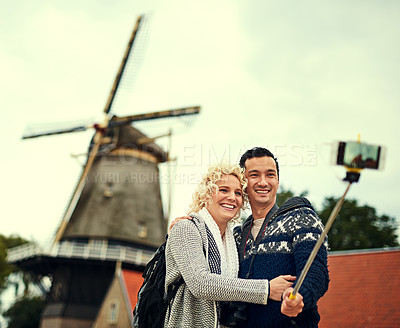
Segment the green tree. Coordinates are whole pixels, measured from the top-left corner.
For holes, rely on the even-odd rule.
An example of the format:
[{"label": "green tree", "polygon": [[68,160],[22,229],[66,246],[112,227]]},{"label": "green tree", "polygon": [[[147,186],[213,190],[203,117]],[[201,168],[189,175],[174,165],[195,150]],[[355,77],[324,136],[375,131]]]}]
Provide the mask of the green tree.
[{"label": "green tree", "polygon": [[[376,212],[375,208],[365,205],[360,207],[355,199],[345,200],[345,201],[328,234],[328,239],[331,250],[345,250],[390,247],[398,246],[396,231],[397,227],[395,218],[390,217],[386,215],[378,216]],[[322,210],[319,215],[324,225],[329,217],[332,210],[339,198],[327,197],[324,201]]]},{"label": "green tree", "polygon": [[7,262],[6,258],[7,256],[7,249],[29,242],[22,238],[17,236],[13,236],[7,237],[0,234],[0,295],[3,290],[7,288],[9,284],[7,279],[10,274],[18,271],[18,268]]},{"label": "green tree", "polygon": [[[295,195],[292,191],[281,186],[280,187],[277,193],[277,195],[276,202],[278,206],[280,206],[287,200],[291,198]],[[308,193],[307,191],[303,191],[300,195],[296,195],[297,196],[306,197]]]},{"label": "green tree", "polygon": [[9,309],[2,314],[8,322],[8,328],[35,328],[39,327],[40,321],[40,316],[44,306],[45,302],[43,298],[36,296],[23,296],[15,301],[13,305]]},{"label": "green tree", "polygon": [[[14,247],[27,243],[28,241],[20,237],[12,235],[8,237],[0,234],[0,295],[7,287],[15,285],[15,294],[17,295],[20,282],[22,281],[24,285],[24,290],[22,298],[18,299],[7,311],[2,313],[3,316],[9,318],[9,328],[16,327],[38,327],[39,322],[36,322],[35,315],[32,314],[39,311],[39,318],[40,316],[40,310],[38,308],[39,301],[34,297],[30,296],[28,287],[31,282],[30,275],[10,263],[7,262],[7,253],[8,249]],[[25,322],[20,324],[21,320],[26,317],[30,319]],[[30,320],[32,320],[32,326]]]}]

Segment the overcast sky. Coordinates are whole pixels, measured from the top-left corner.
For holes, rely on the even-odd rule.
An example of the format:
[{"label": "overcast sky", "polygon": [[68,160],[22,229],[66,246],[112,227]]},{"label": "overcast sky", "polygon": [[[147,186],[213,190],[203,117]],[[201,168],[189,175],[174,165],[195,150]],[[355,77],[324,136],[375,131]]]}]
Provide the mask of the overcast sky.
[{"label": "overcast sky", "polygon": [[[224,159],[236,163],[244,150],[256,146],[265,146],[277,155],[281,166],[281,186],[298,193],[308,190],[308,197],[319,210],[325,196],[339,197],[345,191],[343,168],[331,165],[331,144],[339,140],[356,140],[359,133],[363,142],[384,145],[387,149],[386,164],[382,171],[364,170],[358,184],[353,185],[348,196],[376,208],[379,215],[386,214],[400,219],[399,190],[400,174],[397,166],[399,162],[400,46],[400,2],[387,0],[333,1],[185,1],[181,0],[145,1],[2,1],[0,40],[0,94],[2,148],[1,157],[2,180],[0,193],[2,201],[1,233],[5,235],[15,234],[44,243],[53,237],[81,171],[80,162],[70,155],[85,153],[93,131],[21,141],[21,137],[27,125],[45,124],[51,129],[55,122],[68,122],[91,118],[99,120],[137,16],[151,13],[145,41],[137,53],[134,80],[124,105],[114,109],[113,113],[120,116],[197,105],[202,106],[202,112],[188,127],[181,125],[174,129],[172,152],[178,162],[161,167],[163,180],[175,180],[172,217],[185,213],[196,185],[208,165]],[[166,129],[168,123],[163,122],[157,127]]]}]

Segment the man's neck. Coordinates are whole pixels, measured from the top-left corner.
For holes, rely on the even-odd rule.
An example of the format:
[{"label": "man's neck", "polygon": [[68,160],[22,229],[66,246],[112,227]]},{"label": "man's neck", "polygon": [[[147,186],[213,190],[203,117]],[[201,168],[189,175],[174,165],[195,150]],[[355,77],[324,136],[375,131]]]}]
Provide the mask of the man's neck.
[{"label": "man's neck", "polygon": [[269,212],[273,207],[275,204],[275,203],[264,206],[251,206],[252,213],[254,220],[260,219],[264,219]]}]

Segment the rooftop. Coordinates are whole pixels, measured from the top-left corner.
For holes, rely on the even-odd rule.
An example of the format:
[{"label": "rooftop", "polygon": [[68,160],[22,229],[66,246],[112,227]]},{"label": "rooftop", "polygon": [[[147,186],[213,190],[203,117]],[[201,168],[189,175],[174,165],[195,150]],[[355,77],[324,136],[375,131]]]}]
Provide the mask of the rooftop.
[{"label": "rooftop", "polygon": [[329,290],[318,303],[321,319],[320,328],[347,327],[391,328],[400,326],[400,313],[399,300],[400,281],[399,277],[400,269],[400,248],[389,248],[391,249],[362,250],[335,252],[330,253],[328,259],[330,278]]}]

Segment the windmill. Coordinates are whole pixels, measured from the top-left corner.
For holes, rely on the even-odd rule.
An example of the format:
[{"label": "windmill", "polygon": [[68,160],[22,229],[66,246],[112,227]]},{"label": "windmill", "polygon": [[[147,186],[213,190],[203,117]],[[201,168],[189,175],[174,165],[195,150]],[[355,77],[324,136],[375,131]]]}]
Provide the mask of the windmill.
[{"label": "windmill", "polygon": [[[56,234],[50,250],[44,251],[33,245],[26,245],[9,251],[8,260],[30,273],[47,297],[47,303],[42,314],[41,327],[91,327],[107,290],[114,275],[116,263],[120,266],[134,270],[141,271],[152,255],[154,251],[165,239],[166,226],[161,197],[158,164],[169,160],[169,154],[155,143],[155,138],[150,138],[131,124],[136,122],[174,117],[180,117],[199,114],[200,107],[191,107],[120,117],[111,114],[113,103],[136,37],[141,27],[143,16],[137,19],[135,25],[104,109],[104,119],[101,123],[35,133],[24,134],[23,139],[84,131],[92,127],[95,132],[90,144],[85,165]],[[51,281],[50,291],[42,284],[43,277],[49,277]]]}]

